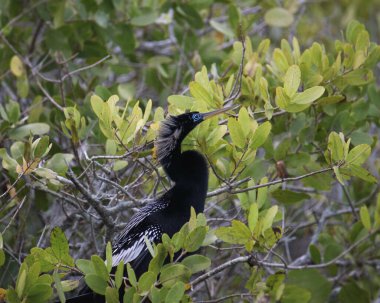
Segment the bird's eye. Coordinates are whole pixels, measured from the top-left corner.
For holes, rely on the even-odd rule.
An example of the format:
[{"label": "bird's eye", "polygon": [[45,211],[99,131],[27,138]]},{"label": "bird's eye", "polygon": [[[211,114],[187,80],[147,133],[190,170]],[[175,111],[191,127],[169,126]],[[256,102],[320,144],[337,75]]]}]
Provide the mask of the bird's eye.
[{"label": "bird's eye", "polygon": [[196,113],[192,115],[192,118],[194,122],[196,122],[202,119],[202,118],[201,114],[197,113]]}]

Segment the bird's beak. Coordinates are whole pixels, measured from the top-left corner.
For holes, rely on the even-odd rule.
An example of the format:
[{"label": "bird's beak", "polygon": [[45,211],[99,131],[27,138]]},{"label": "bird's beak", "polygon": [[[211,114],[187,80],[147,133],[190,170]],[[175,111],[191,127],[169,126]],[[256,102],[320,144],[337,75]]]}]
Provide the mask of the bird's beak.
[{"label": "bird's beak", "polygon": [[205,120],[213,117],[226,112],[230,110],[236,109],[239,105],[235,105],[231,106],[220,109],[219,109],[209,112],[201,114],[203,115],[203,119]]}]

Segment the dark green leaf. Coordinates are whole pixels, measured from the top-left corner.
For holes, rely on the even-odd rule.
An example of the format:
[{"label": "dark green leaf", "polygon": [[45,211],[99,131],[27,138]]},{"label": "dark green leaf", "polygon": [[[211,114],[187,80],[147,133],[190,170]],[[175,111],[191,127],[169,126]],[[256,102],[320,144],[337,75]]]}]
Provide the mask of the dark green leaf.
[{"label": "dark green leaf", "polygon": [[317,264],[321,262],[321,255],[319,250],[317,246],[313,244],[312,243],[309,247],[309,251],[311,259],[312,259],[313,263]]},{"label": "dark green leaf", "polygon": [[299,192],[296,192],[288,190],[285,189],[285,190],[278,189],[272,193],[273,198],[274,198],[278,201],[285,204],[285,205],[290,204],[297,203],[310,198],[310,196],[308,194]]},{"label": "dark green leaf", "polygon": [[363,303],[367,303],[371,302],[369,293],[365,290],[361,288],[354,282],[349,282],[342,287],[339,293],[339,301],[343,303],[356,303],[358,302]]},{"label": "dark green leaf", "polygon": [[327,302],[330,294],[332,284],[323,276],[315,269],[306,269],[302,270],[292,271],[288,274],[287,284],[302,288],[308,291],[311,295],[309,303],[323,303]]}]

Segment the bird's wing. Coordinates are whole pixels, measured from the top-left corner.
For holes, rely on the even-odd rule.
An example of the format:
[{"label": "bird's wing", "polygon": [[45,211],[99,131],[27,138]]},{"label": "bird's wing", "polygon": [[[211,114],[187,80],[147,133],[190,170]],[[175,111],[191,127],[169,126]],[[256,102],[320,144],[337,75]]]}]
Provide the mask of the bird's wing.
[{"label": "bird's wing", "polygon": [[112,258],[112,266],[117,266],[122,260],[124,264],[133,262],[136,267],[140,262],[149,252],[147,247],[146,240],[152,243],[156,243],[160,241],[162,236],[162,231],[159,225],[155,224],[149,226],[143,230],[136,232],[130,232],[124,239],[123,237],[123,242],[119,242],[117,246],[114,247]]},{"label": "bird's wing", "polygon": [[167,206],[166,199],[162,198],[154,203],[149,204],[141,208],[130,220],[124,230],[115,241],[113,247],[113,266],[117,266],[122,260],[125,264],[131,262],[138,258],[144,258],[148,250],[145,241],[145,237],[151,242],[157,242],[161,241],[162,233],[160,226],[156,224],[149,224],[149,216],[158,211],[159,211]]}]

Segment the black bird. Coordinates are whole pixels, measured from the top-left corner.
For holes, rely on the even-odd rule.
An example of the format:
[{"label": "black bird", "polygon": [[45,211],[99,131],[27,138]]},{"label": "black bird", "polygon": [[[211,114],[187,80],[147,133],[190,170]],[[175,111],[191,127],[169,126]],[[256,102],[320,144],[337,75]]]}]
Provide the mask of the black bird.
[{"label": "black bird", "polygon": [[[191,206],[198,213],[203,212],[208,186],[208,168],[207,163],[203,155],[195,150],[181,151],[181,144],[183,140],[198,124],[207,119],[230,110],[232,106],[206,113],[192,112],[169,117],[161,123],[156,144],[156,155],[166,174],[174,184],[171,188],[155,201],[141,208],[130,220],[124,230],[117,238],[113,245],[113,268],[121,262],[130,263],[135,272],[137,277],[147,271],[149,263],[152,258],[145,243],[146,238],[153,243],[159,243],[163,234],[168,234],[171,238],[189,220]],[[94,302],[102,302],[98,295],[91,297]],[[80,301],[78,296],[76,301],[72,299],[66,302],[85,302],[84,300]]]}]

